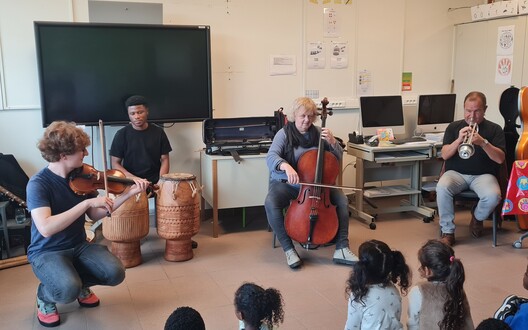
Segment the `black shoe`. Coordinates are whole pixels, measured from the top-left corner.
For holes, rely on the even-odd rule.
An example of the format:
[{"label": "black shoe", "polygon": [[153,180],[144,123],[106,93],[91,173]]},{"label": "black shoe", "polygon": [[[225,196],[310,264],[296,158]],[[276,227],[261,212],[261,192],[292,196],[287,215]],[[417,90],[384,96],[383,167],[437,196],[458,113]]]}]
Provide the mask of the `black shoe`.
[{"label": "black shoe", "polygon": [[196,249],[198,247],[198,243],[196,241],[192,240],[191,239],[192,243],[192,249]]},{"label": "black shoe", "polygon": [[495,313],[493,317],[496,319],[501,320],[505,320],[505,318],[516,313],[518,309],[518,297],[515,295],[510,295],[505,298],[502,304],[499,308]]}]

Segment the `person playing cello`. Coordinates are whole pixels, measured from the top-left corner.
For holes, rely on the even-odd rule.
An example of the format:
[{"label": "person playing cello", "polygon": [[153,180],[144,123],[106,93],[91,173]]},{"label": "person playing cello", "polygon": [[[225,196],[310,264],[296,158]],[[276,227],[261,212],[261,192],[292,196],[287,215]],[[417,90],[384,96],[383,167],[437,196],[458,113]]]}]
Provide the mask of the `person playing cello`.
[{"label": "person playing cello", "polygon": [[27,186],[27,204],[32,216],[31,239],[27,254],[34,273],[40,281],[37,291],[37,317],[40,324],[46,327],[54,327],[61,323],[56,303],[64,304],[77,300],[82,307],[95,307],[99,305],[99,299],[89,288],[95,285],[117,285],[123,281],[125,276],[125,269],[120,260],[109,252],[106,246],[87,242],[84,224],[86,215],[96,221],[119,207],[129,198],[145,190],[149,185],[149,181],[142,179],[134,179],[135,184],[126,190],[114,200],[107,197],[97,197],[76,194],[70,187],[69,175],[73,170],[83,166],[83,158],[88,155],[86,147],[90,145],[89,136],[80,128],[71,123],[61,121],[52,123],[45,131],[37,146],[42,156],[50,164],[32,177]]},{"label": "person playing cello", "polygon": [[[300,189],[297,163],[300,157],[308,150],[317,149],[321,138],[324,140],[325,150],[335,155],[339,161],[342,157],[343,150],[339,143],[328,128],[319,128],[313,125],[317,118],[317,107],[311,98],[301,97],[295,100],[288,118],[288,123],[276,133],[267,155],[266,161],[271,174],[268,193],[265,202],[265,208],[268,222],[278,239],[286,255],[287,263],[291,269],[302,266],[302,261],[295,249],[292,240],[285,229],[283,209],[289,206],[291,200],[297,198]],[[351,265],[358,260],[357,256],[349,250],[348,229],[349,216],[348,211],[348,199],[340,189],[330,189],[330,202],[336,206],[338,225],[336,240],[336,249],[332,259],[335,263]]]}]

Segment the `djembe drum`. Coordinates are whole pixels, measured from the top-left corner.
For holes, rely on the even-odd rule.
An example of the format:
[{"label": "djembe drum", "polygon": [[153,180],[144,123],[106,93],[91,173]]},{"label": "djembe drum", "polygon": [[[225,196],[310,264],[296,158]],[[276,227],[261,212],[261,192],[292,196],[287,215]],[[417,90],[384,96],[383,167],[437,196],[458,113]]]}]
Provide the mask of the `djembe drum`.
[{"label": "djembe drum", "polygon": [[157,229],[158,235],[166,240],[166,245],[164,258],[169,261],[185,261],[193,258],[192,244],[191,237],[198,233],[200,226],[200,198],[199,194],[200,188],[197,184],[195,175],[186,173],[171,173],[160,176],[158,196],[156,201]]},{"label": "djembe drum", "polygon": [[141,193],[125,201],[117,210],[113,211],[110,218],[105,218],[103,222],[103,228],[102,232],[104,237],[111,241],[111,252],[122,261],[123,265],[127,268],[133,267],[141,264],[142,260],[140,246],[140,239],[144,238],[149,232],[149,217],[148,200],[145,193]]}]

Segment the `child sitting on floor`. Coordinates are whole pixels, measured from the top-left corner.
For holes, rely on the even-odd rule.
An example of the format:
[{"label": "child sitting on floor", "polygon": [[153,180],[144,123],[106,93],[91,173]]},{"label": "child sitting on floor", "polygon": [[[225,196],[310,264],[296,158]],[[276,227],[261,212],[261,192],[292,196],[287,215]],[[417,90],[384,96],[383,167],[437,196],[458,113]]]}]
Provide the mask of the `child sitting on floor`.
[{"label": "child sitting on floor", "polygon": [[421,277],[427,280],[418,284],[412,288],[409,294],[408,330],[423,329],[457,330],[474,329],[469,304],[463,286],[465,279],[464,267],[459,259],[455,258],[453,248],[438,240],[430,240],[418,251],[418,258],[421,265],[419,271]]},{"label": "child sitting on floor", "polygon": [[273,288],[264,289],[258,285],[251,283],[245,283],[236,290],[234,302],[237,317],[240,321],[240,330],[270,330],[284,321],[283,301],[282,296],[278,290]]},{"label": "child sitting on floor", "polygon": [[399,284],[401,293],[405,295],[410,285],[411,272],[401,252],[391,250],[386,243],[376,240],[370,240],[361,244],[359,248],[359,261],[354,264],[347,283],[346,292],[349,296],[348,305],[348,315],[345,327],[346,330],[352,329],[356,330],[363,329],[404,329],[400,321],[401,315],[401,296],[395,284]]},{"label": "child sitting on floor", "polygon": [[[494,318],[503,321],[510,326],[512,330],[521,330],[528,329],[528,299],[514,295],[510,295],[504,299],[503,303],[499,309],[494,313]],[[524,274],[523,281],[523,287],[528,290],[528,264],[527,268]]]}]

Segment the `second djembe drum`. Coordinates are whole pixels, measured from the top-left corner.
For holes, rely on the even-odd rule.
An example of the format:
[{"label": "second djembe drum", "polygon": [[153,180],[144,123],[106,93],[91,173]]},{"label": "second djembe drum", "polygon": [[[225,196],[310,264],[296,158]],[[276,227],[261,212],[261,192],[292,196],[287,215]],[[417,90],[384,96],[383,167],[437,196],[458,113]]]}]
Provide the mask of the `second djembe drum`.
[{"label": "second djembe drum", "polygon": [[166,240],[166,245],[164,258],[169,261],[185,261],[193,258],[192,244],[191,237],[198,233],[200,226],[200,203],[199,188],[194,175],[186,173],[172,173],[164,175],[160,178],[158,196],[156,201],[157,229],[158,235]]}]

